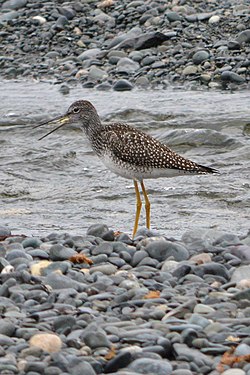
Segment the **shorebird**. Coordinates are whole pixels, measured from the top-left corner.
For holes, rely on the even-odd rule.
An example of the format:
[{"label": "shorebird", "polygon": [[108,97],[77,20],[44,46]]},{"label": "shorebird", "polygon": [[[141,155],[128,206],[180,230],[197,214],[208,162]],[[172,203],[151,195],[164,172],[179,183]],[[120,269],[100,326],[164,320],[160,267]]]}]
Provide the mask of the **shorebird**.
[{"label": "shorebird", "polygon": [[106,125],[102,124],[99,116],[94,106],[88,100],[78,100],[69,107],[65,115],[60,116],[36,126],[37,127],[49,124],[60,125],[40,138],[40,140],[67,124],[76,124],[81,127],[90,143],[93,150],[105,165],[109,169],[116,174],[125,178],[133,179],[136,197],[136,213],[133,231],[133,239],[137,231],[142,204],[141,196],[138,184],[140,184],[145,203],[146,219],[146,227],[150,229],[150,203],[144,183],[144,179],[150,179],[162,177],[171,177],[189,174],[211,174],[219,172],[212,168],[198,164],[181,156],[162,143],[151,136],[127,124],[119,123],[113,123]]}]

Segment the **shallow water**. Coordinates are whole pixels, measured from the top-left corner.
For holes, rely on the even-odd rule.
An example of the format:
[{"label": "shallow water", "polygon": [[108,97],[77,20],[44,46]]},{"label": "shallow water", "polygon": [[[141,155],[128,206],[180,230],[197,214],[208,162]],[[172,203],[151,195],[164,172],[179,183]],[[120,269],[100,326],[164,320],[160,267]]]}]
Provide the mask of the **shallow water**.
[{"label": "shallow water", "polygon": [[[130,123],[148,132],[167,144],[177,152],[200,163],[220,169],[221,175],[195,176],[186,176],[168,179],[149,180],[145,182],[151,201],[152,228],[157,229],[167,235],[179,238],[187,229],[212,227],[237,234],[245,234],[249,229],[250,203],[250,146],[249,131],[245,131],[245,125],[250,122],[249,92],[229,93],[173,90],[159,91],[105,92],[83,89],[79,87],[72,89],[69,95],[63,96],[58,90],[58,86],[42,83],[10,82],[1,82],[0,103],[0,182],[0,224],[9,226],[13,233],[22,233],[32,235],[41,235],[56,231],[70,232],[79,234],[92,224],[100,222],[106,223],[110,228],[132,233],[135,207],[135,197],[132,181],[123,179],[112,174],[92,152],[84,136],[79,130],[72,128],[64,128],[41,141],[37,140],[47,132],[48,128],[31,129],[33,125],[65,112],[69,105],[77,99],[88,99],[95,105],[103,121],[117,120]],[[145,226],[145,213],[142,209],[141,226]]]}]

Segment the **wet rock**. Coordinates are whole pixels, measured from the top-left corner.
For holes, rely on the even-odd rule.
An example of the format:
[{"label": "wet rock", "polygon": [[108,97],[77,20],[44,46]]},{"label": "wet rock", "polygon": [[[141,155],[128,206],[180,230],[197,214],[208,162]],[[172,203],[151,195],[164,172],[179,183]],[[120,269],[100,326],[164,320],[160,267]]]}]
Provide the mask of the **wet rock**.
[{"label": "wet rock", "polygon": [[113,87],[114,90],[117,91],[129,91],[133,89],[133,85],[127,80],[123,79],[119,79],[121,80],[116,81]]}]

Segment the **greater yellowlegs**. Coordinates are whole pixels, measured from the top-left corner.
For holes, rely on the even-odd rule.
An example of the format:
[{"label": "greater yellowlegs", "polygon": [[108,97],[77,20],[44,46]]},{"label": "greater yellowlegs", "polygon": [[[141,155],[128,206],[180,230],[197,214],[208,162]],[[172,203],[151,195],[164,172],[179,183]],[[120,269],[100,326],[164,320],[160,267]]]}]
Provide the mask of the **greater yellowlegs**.
[{"label": "greater yellowlegs", "polygon": [[103,125],[95,108],[89,101],[84,100],[80,100],[73,103],[69,108],[65,115],[52,119],[37,126],[42,126],[46,124],[58,124],[60,125],[43,136],[40,140],[44,138],[66,124],[76,123],[82,128],[88,139],[94,151],[107,167],[113,172],[125,178],[133,179],[136,197],[136,214],[133,231],[133,238],[137,232],[142,203],[139,190],[138,183],[140,183],[145,202],[146,220],[146,226],[150,229],[150,202],[143,181],[145,179],[164,177],[170,177],[188,174],[209,174],[218,172],[215,169],[198,164],[181,156],[170,149],[164,144],[155,139],[149,135],[129,125],[121,123],[115,123]]}]

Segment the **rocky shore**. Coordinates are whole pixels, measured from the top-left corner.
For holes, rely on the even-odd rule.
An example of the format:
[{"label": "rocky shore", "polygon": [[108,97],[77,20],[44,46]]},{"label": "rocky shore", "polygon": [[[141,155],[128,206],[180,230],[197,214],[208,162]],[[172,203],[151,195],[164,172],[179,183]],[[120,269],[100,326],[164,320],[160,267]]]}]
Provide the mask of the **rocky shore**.
[{"label": "rocky shore", "polygon": [[142,0],[127,1],[123,0],[98,0],[66,1],[6,0],[0,6],[0,35],[1,39],[0,72],[1,79],[15,79],[20,78],[50,81],[61,85],[62,92],[67,93],[71,86],[79,82],[85,87],[95,87],[101,90],[130,90],[134,87],[145,88],[166,88],[170,86],[183,86],[187,88],[238,89],[249,88],[250,44],[250,32],[249,23],[250,9],[248,0],[196,1],[180,0],[167,1],[163,0],[148,1]]},{"label": "rocky shore", "polygon": [[1,312],[0,327],[0,374],[39,375],[91,375],[102,374],[137,375],[141,374],[176,375],[199,375],[203,374],[218,375],[250,375],[250,234],[243,237],[214,230],[194,230],[184,233],[180,241],[143,229],[139,230],[134,241],[126,233],[115,233],[102,223],[90,227],[86,234],[75,235],[52,233],[43,238],[12,235],[6,227],[0,227],[0,308]]}]

